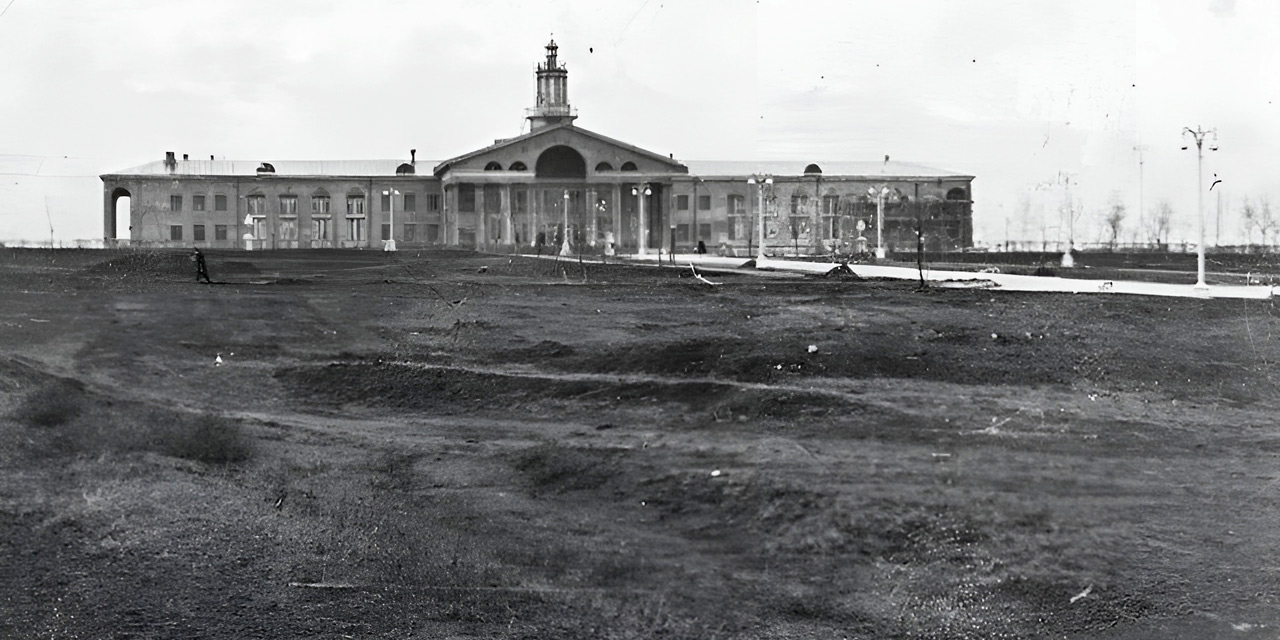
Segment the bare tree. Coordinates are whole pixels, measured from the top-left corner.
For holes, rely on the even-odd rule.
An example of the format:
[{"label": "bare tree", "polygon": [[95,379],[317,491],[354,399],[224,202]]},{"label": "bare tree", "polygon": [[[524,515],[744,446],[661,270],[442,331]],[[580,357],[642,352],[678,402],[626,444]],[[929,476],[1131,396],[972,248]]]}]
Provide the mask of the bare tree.
[{"label": "bare tree", "polygon": [[1149,241],[1162,249],[1167,243],[1167,236],[1170,230],[1173,211],[1171,203],[1166,199],[1160,199],[1156,206],[1145,218],[1143,225]]},{"label": "bare tree", "polygon": [[1271,208],[1268,196],[1264,195],[1258,198],[1258,211],[1256,220],[1256,224],[1260,232],[1263,250],[1264,252],[1270,249],[1269,235],[1276,227],[1276,220]]},{"label": "bare tree", "polygon": [[1247,244],[1251,250],[1255,247],[1252,233],[1256,230],[1259,234],[1259,245],[1263,251],[1268,251],[1273,243],[1278,224],[1274,213],[1270,205],[1269,197],[1264,195],[1253,201],[1243,197],[1240,212],[1242,224],[1246,233]]},{"label": "bare tree", "polygon": [[1120,198],[1118,193],[1113,193],[1108,211],[1105,220],[1106,227],[1110,234],[1110,247],[1113,252],[1116,248],[1123,222],[1126,216],[1126,208]]}]

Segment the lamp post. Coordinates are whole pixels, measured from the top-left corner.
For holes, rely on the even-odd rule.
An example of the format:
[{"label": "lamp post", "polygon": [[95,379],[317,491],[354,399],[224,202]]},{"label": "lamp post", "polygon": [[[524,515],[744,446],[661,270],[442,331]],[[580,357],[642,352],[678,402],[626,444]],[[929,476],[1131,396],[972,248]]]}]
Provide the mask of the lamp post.
[{"label": "lamp post", "polygon": [[650,187],[646,184],[642,184],[632,188],[632,194],[638,197],[638,242],[637,255],[643,255],[647,254],[647,236],[645,226],[645,217],[644,206],[646,197],[652,194]]},{"label": "lamp post", "polygon": [[389,202],[389,237],[384,244],[384,251],[393,252],[397,250],[394,238],[394,205],[395,197],[401,193],[394,189],[381,191],[384,196],[388,196]]},{"label": "lamp post", "polygon": [[876,225],[877,237],[876,254],[876,259],[885,259],[886,253],[883,244],[883,225],[885,198],[889,195],[890,191],[886,185],[877,190],[874,186],[868,189],[868,194],[876,198],[877,206]]},{"label": "lamp post", "polygon": [[[1203,130],[1198,126],[1194,130],[1185,126],[1182,134],[1185,138],[1189,134],[1194,141],[1197,148],[1197,167],[1198,179],[1197,183],[1199,230],[1199,239],[1197,253],[1197,278],[1196,289],[1207,290],[1208,286],[1205,279],[1205,222],[1203,202],[1203,173],[1202,168],[1204,139],[1211,138],[1210,151],[1216,151],[1216,129]],[[1184,145],[1182,149],[1187,150],[1190,145]]]},{"label": "lamp post", "polygon": [[758,203],[757,214],[759,241],[757,257],[757,262],[764,259],[764,251],[765,247],[764,242],[765,235],[764,214],[764,191],[767,185],[772,185],[773,181],[772,177],[755,175],[748,179],[748,185],[756,185],[758,193]]},{"label": "lamp post", "polygon": [[572,252],[569,236],[569,217],[568,212],[570,201],[570,194],[568,190],[563,190],[563,204],[562,208],[563,218],[563,225],[562,229],[563,239],[560,255],[565,256],[570,256]]}]

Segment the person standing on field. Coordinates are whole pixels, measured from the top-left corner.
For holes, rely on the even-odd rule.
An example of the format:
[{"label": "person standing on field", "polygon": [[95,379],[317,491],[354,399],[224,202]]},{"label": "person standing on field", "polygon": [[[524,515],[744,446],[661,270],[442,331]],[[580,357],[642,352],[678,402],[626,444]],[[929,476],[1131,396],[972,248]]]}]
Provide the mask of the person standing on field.
[{"label": "person standing on field", "polygon": [[206,261],[202,252],[197,248],[195,248],[190,259],[196,263],[197,271],[197,282],[200,282],[202,277],[207,284],[212,284],[208,273]]}]

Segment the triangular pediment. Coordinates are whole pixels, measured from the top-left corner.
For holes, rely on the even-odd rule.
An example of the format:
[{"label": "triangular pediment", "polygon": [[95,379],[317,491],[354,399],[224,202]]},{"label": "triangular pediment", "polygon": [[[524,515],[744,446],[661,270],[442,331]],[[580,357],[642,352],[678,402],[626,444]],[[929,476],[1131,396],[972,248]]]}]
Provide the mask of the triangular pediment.
[{"label": "triangular pediment", "polygon": [[452,174],[471,174],[475,172],[512,172],[541,177],[539,165],[541,159],[544,169],[549,163],[549,154],[559,157],[574,155],[563,149],[567,148],[579,155],[587,175],[625,175],[631,172],[642,175],[671,174],[688,174],[688,168],[671,157],[658,154],[570,124],[560,124],[539,129],[517,137],[498,141],[493,145],[444,161],[435,167],[434,174],[443,179]]}]

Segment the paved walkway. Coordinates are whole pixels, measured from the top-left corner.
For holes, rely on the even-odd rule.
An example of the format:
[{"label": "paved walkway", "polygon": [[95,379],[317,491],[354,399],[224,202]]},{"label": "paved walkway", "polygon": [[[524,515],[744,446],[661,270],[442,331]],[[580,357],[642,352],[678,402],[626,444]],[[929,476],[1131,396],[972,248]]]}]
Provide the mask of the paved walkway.
[{"label": "paved walkway", "polygon": [[[925,279],[943,287],[981,287],[996,290],[1077,293],[1115,293],[1177,297],[1253,299],[1267,299],[1273,296],[1273,287],[1266,285],[1211,285],[1206,289],[1196,289],[1193,283],[1173,284],[1118,280],[1079,279],[1009,274],[925,269]],[[824,274],[841,265],[834,262],[816,262],[768,258],[763,263],[755,265],[758,270],[814,274]],[[709,270],[742,268],[751,258],[688,254],[676,254],[674,262],[678,266],[696,265]],[[850,269],[859,277],[916,280],[920,277],[915,267],[881,265],[849,264]],[[658,264],[659,258],[656,254],[617,256],[620,261]],[[663,254],[662,262],[669,265],[671,257]]]}]

